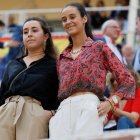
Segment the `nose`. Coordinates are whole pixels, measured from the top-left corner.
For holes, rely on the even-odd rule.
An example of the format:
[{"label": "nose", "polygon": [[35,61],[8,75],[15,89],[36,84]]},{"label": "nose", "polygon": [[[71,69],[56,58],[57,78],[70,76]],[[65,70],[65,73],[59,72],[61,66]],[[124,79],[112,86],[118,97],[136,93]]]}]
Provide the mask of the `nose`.
[{"label": "nose", "polygon": [[32,36],[32,32],[30,30],[28,33],[28,36]]},{"label": "nose", "polygon": [[120,32],[121,32],[121,28],[119,27],[116,29]]},{"label": "nose", "polygon": [[69,19],[67,19],[66,24],[70,24],[71,22],[71,20]]}]

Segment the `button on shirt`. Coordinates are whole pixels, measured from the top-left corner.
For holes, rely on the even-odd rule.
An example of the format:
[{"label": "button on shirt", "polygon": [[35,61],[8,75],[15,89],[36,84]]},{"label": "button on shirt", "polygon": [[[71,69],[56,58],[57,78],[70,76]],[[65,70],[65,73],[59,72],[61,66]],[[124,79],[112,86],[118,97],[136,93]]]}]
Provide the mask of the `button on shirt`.
[{"label": "button on shirt", "polygon": [[117,90],[114,94],[118,95],[122,97],[130,98],[134,98],[135,90],[135,83],[133,78],[130,73],[126,70],[125,66],[121,63],[114,53],[112,52],[108,46],[101,41],[93,41],[92,39],[88,38],[85,42],[85,46],[82,46],[82,50],[80,54],[74,60],[71,56],[70,52],[72,48],[72,45],[69,45],[60,55],[57,65],[59,78],[59,92],[58,96],[60,100],[62,100],[68,97],[74,93],[80,91],[90,91],[94,93],[98,96],[100,100],[103,100],[103,93],[105,89],[106,83],[106,75],[108,71],[112,72],[114,77],[115,77],[119,85]]}]

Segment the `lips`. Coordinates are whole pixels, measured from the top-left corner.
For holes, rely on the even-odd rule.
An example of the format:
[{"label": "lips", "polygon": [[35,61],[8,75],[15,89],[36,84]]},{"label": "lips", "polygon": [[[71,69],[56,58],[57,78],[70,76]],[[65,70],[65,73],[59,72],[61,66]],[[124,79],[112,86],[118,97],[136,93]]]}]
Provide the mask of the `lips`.
[{"label": "lips", "polygon": [[74,27],[75,26],[67,26],[66,29],[70,29]]},{"label": "lips", "polygon": [[73,30],[75,28],[72,26],[70,27],[65,28],[68,30]]},{"label": "lips", "polygon": [[27,40],[28,43],[34,42],[34,40]]}]

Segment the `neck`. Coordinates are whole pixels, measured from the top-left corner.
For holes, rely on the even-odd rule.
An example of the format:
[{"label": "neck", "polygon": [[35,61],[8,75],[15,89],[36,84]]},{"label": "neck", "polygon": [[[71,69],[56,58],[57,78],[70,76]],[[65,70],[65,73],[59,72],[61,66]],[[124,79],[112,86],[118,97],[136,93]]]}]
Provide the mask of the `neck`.
[{"label": "neck", "polygon": [[32,58],[36,58],[41,57],[45,55],[44,51],[39,51],[35,52],[28,52],[28,57]]},{"label": "neck", "polygon": [[87,38],[86,34],[82,35],[84,34],[80,35],[79,35],[72,37],[73,43],[73,48],[81,48],[85,43],[85,41]]},{"label": "neck", "polygon": [[108,41],[109,39],[109,43],[110,42],[114,45],[117,43],[115,41],[117,40],[112,39],[110,36],[106,35],[104,35],[105,39],[106,37]]},{"label": "neck", "polygon": [[112,40],[112,44],[115,45],[116,44],[115,40]]}]

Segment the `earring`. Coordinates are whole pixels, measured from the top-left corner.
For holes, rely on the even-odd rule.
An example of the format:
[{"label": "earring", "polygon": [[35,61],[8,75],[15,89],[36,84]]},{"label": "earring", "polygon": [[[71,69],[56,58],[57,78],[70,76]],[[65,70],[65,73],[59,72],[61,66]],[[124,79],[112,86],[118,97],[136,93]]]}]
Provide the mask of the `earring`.
[{"label": "earring", "polygon": [[43,46],[43,49],[45,52],[46,48],[46,41],[45,39]]},{"label": "earring", "polygon": [[24,54],[27,55],[28,53],[28,51],[26,47],[24,50]]}]

